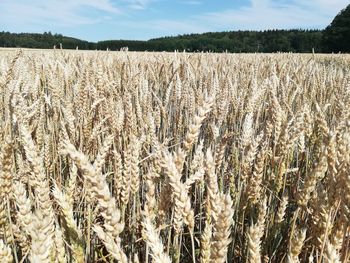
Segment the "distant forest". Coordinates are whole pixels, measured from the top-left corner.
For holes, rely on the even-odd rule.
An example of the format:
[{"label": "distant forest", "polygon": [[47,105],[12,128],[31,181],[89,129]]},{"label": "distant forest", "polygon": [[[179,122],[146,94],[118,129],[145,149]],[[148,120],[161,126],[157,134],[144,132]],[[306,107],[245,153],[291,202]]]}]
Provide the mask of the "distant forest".
[{"label": "distant forest", "polygon": [[284,52],[311,52],[313,48],[317,52],[322,52],[322,31],[314,30],[270,30],[262,32],[248,31],[225,32],[215,33],[193,34],[174,37],[168,37],[153,39],[146,41],[114,40],[102,41],[95,43],[51,33],[38,34],[22,33],[18,34],[6,32],[0,32],[0,47],[52,48],[55,47],[60,48],[60,43],[64,49],[74,49],[77,47],[83,50],[95,49],[102,50],[110,49],[111,50],[119,50],[127,46],[130,51],[172,51],[177,50],[181,51],[185,50],[189,52],[201,51],[224,52],[275,52],[279,51]]},{"label": "distant forest", "polygon": [[189,52],[233,52],[237,53],[244,52],[291,52],[306,53],[314,51],[318,53],[323,52],[350,52],[350,5],[349,5],[339,13],[325,30],[282,30],[248,31],[212,32],[213,33],[193,34],[158,38],[145,41],[123,40],[114,40],[100,41],[95,43],[48,32],[41,34],[0,32],[0,47],[8,47],[41,48],[50,49],[54,47],[68,49],[74,49],[78,48],[84,50],[119,50],[126,47],[131,51],[172,51],[177,50],[181,51],[185,50]]}]

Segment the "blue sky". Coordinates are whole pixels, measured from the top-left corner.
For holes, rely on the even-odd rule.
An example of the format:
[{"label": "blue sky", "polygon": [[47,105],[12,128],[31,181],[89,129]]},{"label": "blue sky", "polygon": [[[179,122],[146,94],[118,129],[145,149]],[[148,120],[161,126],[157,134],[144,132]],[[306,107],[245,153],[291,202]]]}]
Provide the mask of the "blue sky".
[{"label": "blue sky", "polygon": [[0,31],[21,32],[39,32],[49,31],[92,41],[112,39],[136,39],[143,40],[163,36],[170,36],[187,33],[199,33],[212,31],[245,30],[286,29],[296,28],[321,29],[327,26],[338,12],[349,4],[350,0],[187,0],[62,0],[0,0]]}]

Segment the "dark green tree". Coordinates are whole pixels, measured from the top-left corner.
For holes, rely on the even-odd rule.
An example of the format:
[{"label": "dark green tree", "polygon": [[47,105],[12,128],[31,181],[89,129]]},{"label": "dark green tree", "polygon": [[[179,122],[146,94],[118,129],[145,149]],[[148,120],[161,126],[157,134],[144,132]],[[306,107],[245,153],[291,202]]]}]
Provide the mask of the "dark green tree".
[{"label": "dark green tree", "polygon": [[325,30],[323,34],[323,47],[325,52],[350,52],[350,5],[349,5],[344,9],[336,16],[332,22]]}]

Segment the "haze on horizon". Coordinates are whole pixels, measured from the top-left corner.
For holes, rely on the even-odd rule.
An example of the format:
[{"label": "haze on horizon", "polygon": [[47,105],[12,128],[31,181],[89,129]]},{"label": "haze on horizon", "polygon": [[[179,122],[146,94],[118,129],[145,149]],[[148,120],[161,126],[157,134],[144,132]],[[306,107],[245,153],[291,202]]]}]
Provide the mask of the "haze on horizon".
[{"label": "haze on horizon", "polygon": [[48,31],[91,41],[114,39],[146,40],[152,38],[166,36],[172,36],[181,34],[239,30],[295,29],[324,29],[339,12],[349,4],[349,0],[240,0],[232,1],[219,0],[215,1],[207,0],[80,0],[73,0],[62,5],[62,1],[54,0],[0,0],[0,8],[1,12],[0,21],[2,27],[0,31],[21,32],[35,32],[40,33]]}]

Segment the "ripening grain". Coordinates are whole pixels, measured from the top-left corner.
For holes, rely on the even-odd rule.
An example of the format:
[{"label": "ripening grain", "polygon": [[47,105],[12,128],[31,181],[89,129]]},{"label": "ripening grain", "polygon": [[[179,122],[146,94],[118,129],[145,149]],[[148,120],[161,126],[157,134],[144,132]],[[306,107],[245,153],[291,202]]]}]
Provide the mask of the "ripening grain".
[{"label": "ripening grain", "polygon": [[106,52],[1,50],[0,58],[0,262],[260,262],[345,262],[349,262],[350,188],[350,57],[345,55],[247,54],[214,54]]}]

